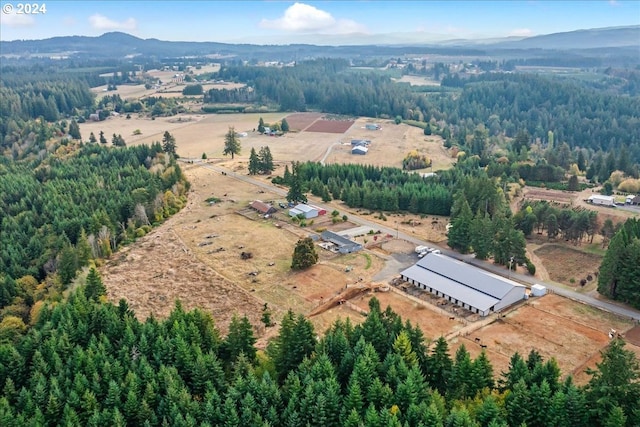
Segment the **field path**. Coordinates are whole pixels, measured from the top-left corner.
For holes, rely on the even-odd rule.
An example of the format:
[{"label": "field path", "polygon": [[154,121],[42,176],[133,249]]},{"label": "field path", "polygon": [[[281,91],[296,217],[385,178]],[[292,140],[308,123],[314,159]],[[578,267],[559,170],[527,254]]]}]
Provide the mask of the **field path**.
[{"label": "field path", "polygon": [[327,158],[330,154],[332,150],[332,149],[335,145],[339,145],[341,144],[340,142],[336,142],[336,143],[331,144],[327,149],[324,155],[321,159],[320,162],[320,164],[324,166]]}]

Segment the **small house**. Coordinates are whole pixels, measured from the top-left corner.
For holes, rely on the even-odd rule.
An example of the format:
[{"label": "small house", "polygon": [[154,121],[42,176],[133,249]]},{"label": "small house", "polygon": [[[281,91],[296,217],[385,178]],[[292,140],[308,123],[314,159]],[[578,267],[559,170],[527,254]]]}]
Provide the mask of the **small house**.
[{"label": "small house", "polygon": [[254,200],[250,205],[251,208],[264,215],[266,215],[274,213],[277,211],[272,205],[265,203],[259,200]]},{"label": "small house", "polygon": [[309,219],[317,217],[319,213],[317,209],[311,206],[304,204],[299,204],[289,210],[289,214],[292,218],[302,214],[305,219]]},{"label": "small house", "polygon": [[365,124],[365,129],[368,130],[378,130],[381,128],[379,124],[373,123],[369,123]]},{"label": "small house", "polygon": [[366,155],[368,151],[368,148],[365,146],[354,146],[351,151],[351,154],[356,155]]}]

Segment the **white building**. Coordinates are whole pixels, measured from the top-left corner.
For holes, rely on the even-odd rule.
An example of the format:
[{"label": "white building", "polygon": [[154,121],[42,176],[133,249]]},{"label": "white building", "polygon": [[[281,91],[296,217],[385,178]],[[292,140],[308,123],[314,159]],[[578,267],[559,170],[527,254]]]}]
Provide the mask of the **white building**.
[{"label": "white building", "polygon": [[431,253],[425,256],[413,266],[401,272],[402,279],[449,301],[482,316],[486,316],[493,312],[497,312],[525,298],[526,287],[510,280],[441,254]]},{"label": "white building", "polygon": [[361,155],[366,155],[367,151],[368,153],[368,148],[365,146],[354,146],[351,151],[352,154]]},{"label": "white building", "polygon": [[318,209],[305,204],[299,204],[289,210],[289,214],[291,217],[295,217],[299,215],[299,214],[303,214],[306,219],[318,217],[319,213]]},{"label": "white building", "polygon": [[599,195],[591,195],[587,200],[588,202],[593,204],[596,205],[611,206],[615,206],[615,200],[613,196]]}]

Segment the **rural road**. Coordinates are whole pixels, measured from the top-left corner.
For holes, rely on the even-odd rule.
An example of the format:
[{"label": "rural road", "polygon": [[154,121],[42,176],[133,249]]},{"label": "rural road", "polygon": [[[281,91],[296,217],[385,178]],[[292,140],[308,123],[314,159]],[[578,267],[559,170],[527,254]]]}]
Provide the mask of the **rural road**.
[{"label": "rural road", "polygon": [[[625,305],[598,299],[586,294],[582,294],[555,283],[545,282],[530,276],[518,273],[511,273],[510,278],[527,285],[542,284],[557,294],[621,316],[640,321],[640,312]],[[383,233],[389,234],[417,245],[425,245],[439,249],[444,254],[495,274],[503,276],[507,276],[508,271],[503,267],[484,261],[475,259],[473,255],[464,255],[417,238],[398,229],[385,226],[353,214],[349,216],[350,221],[362,226],[366,226],[379,230]],[[254,179],[242,173],[237,173],[222,167],[207,163],[198,163],[200,159],[192,161],[197,165],[220,173],[224,173],[228,176],[259,187],[285,197],[288,191],[277,186]],[[314,201],[314,205],[332,211],[333,207]]]}]

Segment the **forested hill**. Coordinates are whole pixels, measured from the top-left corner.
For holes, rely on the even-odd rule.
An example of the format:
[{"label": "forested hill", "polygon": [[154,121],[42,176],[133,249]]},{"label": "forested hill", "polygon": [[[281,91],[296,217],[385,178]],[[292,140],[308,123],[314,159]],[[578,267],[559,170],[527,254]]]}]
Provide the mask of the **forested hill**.
[{"label": "forested hill", "polygon": [[388,309],[383,311],[375,298],[370,301],[370,313],[360,326],[338,320],[319,341],[310,321],[289,311],[282,320],[279,332],[265,354],[255,351],[253,329],[246,318],[233,318],[228,335],[222,340],[210,316],[200,311],[184,312],[179,303],[166,321],[151,318],[140,324],[123,299],[118,306],[97,302],[80,291],[74,292],[66,302],[40,308],[34,315],[34,325],[24,336],[6,324],[0,337],[0,424],[4,427],[43,426],[132,426],[335,427],[400,427],[443,426],[496,427],[516,426],[547,427],[603,426],[630,427],[640,424],[637,406],[640,396],[638,359],[616,338],[603,350],[603,359],[585,387],[575,386],[570,377],[563,381],[557,363],[531,351],[526,358],[514,353],[507,372],[494,372],[485,352],[473,359],[462,344],[452,357],[444,337],[427,347],[420,330]]},{"label": "forested hill", "polygon": [[105,147],[97,143],[90,143],[81,148],[68,141],[57,149],[55,154],[43,155],[42,160],[11,161],[0,156],[0,248],[0,318],[16,314],[25,324],[29,322],[30,308],[36,301],[58,296],[74,278],[78,269],[89,264],[90,260],[108,256],[121,245],[145,234],[156,223],[176,212],[183,206],[187,184],[174,158],[165,153],[159,143],[128,148]]},{"label": "forested hill", "polygon": [[[590,88],[571,81],[526,74],[488,73],[466,80],[453,77],[443,79],[442,85],[463,87],[462,94],[456,99],[442,99],[439,108],[448,123],[455,125],[471,120],[476,124],[485,124],[491,134],[505,133],[514,137],[517,130],[525,129],[534,137],[547,142],[548,131],[553,131],[556,141],[568,143],[571,148],[582,147],[597,151],[619,151],[623,146],[628,148],[631,162],[640,163],[640,102],[638,97],[625,97]],[[632,91],[640,91],[640,81],[628,83],[637,85]]]}]

